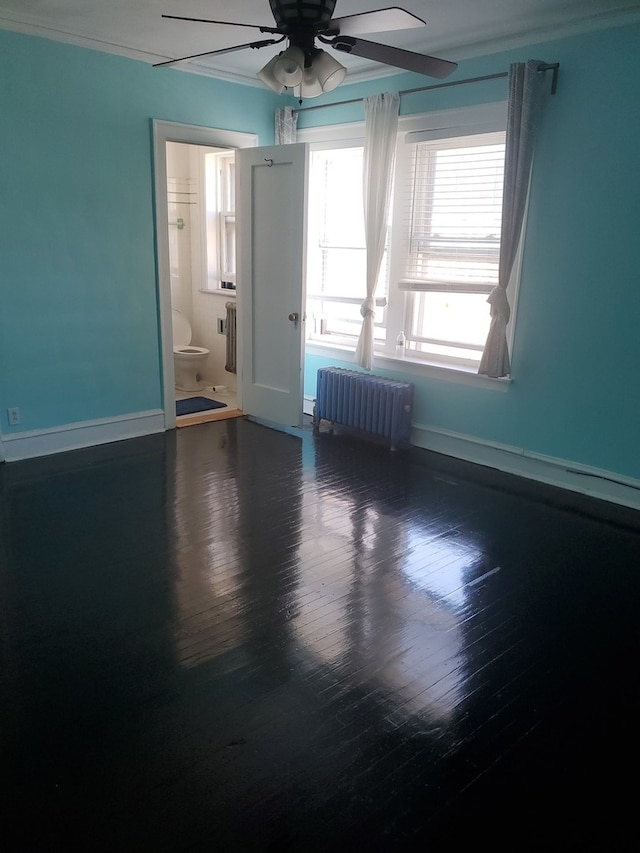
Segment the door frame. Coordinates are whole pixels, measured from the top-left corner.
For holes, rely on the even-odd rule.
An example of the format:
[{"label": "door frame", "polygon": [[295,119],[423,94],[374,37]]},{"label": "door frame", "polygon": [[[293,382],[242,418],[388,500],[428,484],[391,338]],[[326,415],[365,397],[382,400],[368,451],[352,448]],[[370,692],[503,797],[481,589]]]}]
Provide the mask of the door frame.
[{"label": "door frame", "polygon": [[[170,273],[166,142],[174,142],[213,147],[234,149],[258,146],[258,134],[226,130],[152,119],[156,253],[158,305],[158,323],[160,339],[160,362],[162,382],[162,400],[165,430],[173,429],[176,424],[175,401],[175,376],[173,355],[172,308]],[[238,407],[242,404],[239,398]]]}]

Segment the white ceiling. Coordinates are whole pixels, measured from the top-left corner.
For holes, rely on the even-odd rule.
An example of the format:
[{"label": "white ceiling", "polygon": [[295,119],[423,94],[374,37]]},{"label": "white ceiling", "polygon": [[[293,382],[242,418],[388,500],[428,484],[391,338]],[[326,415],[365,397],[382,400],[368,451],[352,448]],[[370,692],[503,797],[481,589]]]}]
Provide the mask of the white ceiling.
[{"label": "white ceiling", "polygon": [[[274,24],[268,0],[235,0],[225,3],[208,0],[0,0],[0,28],[15,30],[130,57],[152,63],[270,37],[252,29],[168,20],[161,17],[163,13],[270,26]],[[440,0],[395,0],[398,5],[425,20],[428,24],[423,28],[386,33],[362,35],[367,39],[437,56],[455,61],[524,44],[640,20],[640,0]],[[254,75],[281,46],[245,50],[175,66],[193,72],[254,85],[261,85]],[[336,53],[336,58],[348,67],[348,82],[383,76],[397,70],[367,60]],[[395,5],[393,0],[337,0],[334,18]]]}]

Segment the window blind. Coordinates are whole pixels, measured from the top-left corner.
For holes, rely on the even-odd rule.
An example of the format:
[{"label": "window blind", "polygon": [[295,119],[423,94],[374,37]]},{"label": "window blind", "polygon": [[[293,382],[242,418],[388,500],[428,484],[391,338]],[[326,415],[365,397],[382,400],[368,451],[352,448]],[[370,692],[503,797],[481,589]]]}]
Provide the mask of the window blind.
[{"label": "window blind", "polygon": [[406,290],[468,292],[489,292],[498,281],[505,146],[503,132],[411,142],[407,185],[403,201],[408,243],[405,270],[399,287]]}]

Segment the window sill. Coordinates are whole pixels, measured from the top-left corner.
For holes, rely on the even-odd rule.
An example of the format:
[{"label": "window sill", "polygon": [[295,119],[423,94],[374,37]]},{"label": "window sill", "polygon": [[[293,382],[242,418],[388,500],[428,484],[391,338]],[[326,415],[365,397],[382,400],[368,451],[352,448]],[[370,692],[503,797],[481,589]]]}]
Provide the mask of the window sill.
[{"label": "window sill", "polygon": [[[511,377],[495,378],[478,375],[475,368],[470,367],[447,365],[440,362],[429,361],[409,357],[399,358],[382,353],[375,353],[374,358],[374,371],[379,368],[401,372],[416,377],[427,377],[477,387],[484,387],[505,392],[513,381]],[[305,351],[310,354],[355,363],[354,352],[351,348],[334,345],[321,344],[315,341],[306,341]]]}]

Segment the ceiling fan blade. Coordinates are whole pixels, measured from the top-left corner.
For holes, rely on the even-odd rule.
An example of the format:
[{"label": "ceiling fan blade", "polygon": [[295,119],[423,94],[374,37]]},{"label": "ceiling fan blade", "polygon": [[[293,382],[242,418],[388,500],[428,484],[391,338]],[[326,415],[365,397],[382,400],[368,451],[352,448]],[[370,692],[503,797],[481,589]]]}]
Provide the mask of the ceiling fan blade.
[{"label": "ceiling fan blade", "polygon": [[278,39],[267,39],[255,42],[243,44],[221,49],[205,52],[164,61],[153,65],[152,67],[160,67],[172,65],[183,61],[210,56],[220,55],[249,48],[258,49],[265,46],[280,43],[284,38]]},{"label": "ceiling fan blade", "polygon": [[332,19],[323,35],[358,35],[362,33],[377,33],[425,26],[426,22],[420,18],[398,7],[392,7],[374,11],[354,14],[340,18]]},{"label": "ceiling fan blade", "polygon": [[444,78],[453,72],[457,67],[457,63],[382,44],[340,35],[331,41],[332,46],[338,50],[395,67],[437,78]]},{"label": "ceiling fan blade", "polygon": [[167,14],[163,14],[161,17],[169,19],[191,22],[206,23],[221,25],[225,25],[237,27],[245,27],[257,29],[261,32],[282,34],[279,29],[260,25],[215,20],[180,16]]}]

